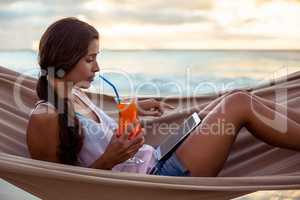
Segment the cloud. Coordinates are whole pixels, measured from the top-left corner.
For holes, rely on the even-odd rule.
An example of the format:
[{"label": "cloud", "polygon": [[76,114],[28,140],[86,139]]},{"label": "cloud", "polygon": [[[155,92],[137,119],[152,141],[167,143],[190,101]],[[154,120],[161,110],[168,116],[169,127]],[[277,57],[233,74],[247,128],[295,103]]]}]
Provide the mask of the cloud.
[{"label": "cloud", "polygon": [[[99,19],[102,21],[106,20],[115,23],[125,23],[148,24],[178,24],[196,22],[209,20],[207,16],[208,9],[212,7],[211,3],[186,3],[182,4],[182,2],[177,0],[171,1],[160,1],[156,0],[150,1],[124,0],[119,1],[115,0],[108,0],[104,1],[90,1],[82,6],[86,9],[82,13],[93,20]],[[210,2],[208,1],[202,1],[205,2]]]},{"label": "cloud", "polygon": [[[277,1],[275,0],[256,0],[256,2],[259,6],[260,5],[267,3],[273,3]],[[285,0],[285,2],[294,3],[300,3],[300,0]]]},{"label": "cloud", "polygon": [[41,1],[33,0],[1,0],[0,5],[0,38],[1,48],[31,48],[32,44],[36,44],[45,29],[53,22],[63,17],[72,16],[79,17],[94,25],[107,40],[103,41],[105,48],[210,48],[228,48],[231,43],[232,48],[262,48],[271,42],[277,47],[294,48],[300,36],[300,0],[245,0],[241,1],[221,0],[203,0],[199,1],[189,0],[185,1],[179,0],[151,0],[147,1],[135,0],[48,0]]},{"label": "cloud", "polygon": [[187,23],[194,23],[203,21],[207,21],[209,20],[205,14],[201,13],[196,13],[198,12],[191,13],[187,11],[171,10],[164,9],[158,10],[146,10],[142,11],[138,10],[123,9],[121,10],[116,10],[112,12],[108,13],[108,15],[103,14],[95,12],[89,13],[84,14],[93,21],[98,19],[102,21],[107,20],[106,22],[111,22],[111,24],[120,24],[124,23],[131,24],[138,24],[142,25],[151,24],[162,24],[169,25]]},{"label": "cloud", "polygon": [[[71,6],[69,10],[68,7],[72,1],[65,1],[62,3],[58,3],[58,1],[36,1],[32,0],[28,1],[23,1],[14,0],[10,1],[1,1],[0,6],[0,27],[1,25],[0,37],[1,49],[19,49],[32,48],[33,44],[40,39],[41,36],[46,27],[58,19],[67,16],[77,16],[77,13],[80,13],[80,6],[84,1],[77,0],[78,6]],[[49,4],[47,7],[47,2]]]},{"label": "cloud", "polygon": [[178,9],[199,10],[206,11],[212,9],[214,5],[214,2],[209,0],[196,1],[188,0],[184,2],[181,1],[183,0],[163,0],[165,1],[157,0],[146,1],[134,0],[106,0],[106,2],[115,6],[117,5],[126,6],[133,6],[137,8],[146,9],[158,9],[165,8],[169,9],[172,8]]},{"label": "cloud", "polygon": [[[44,1],[10,1],[2,2],[2,6],[0,6],[0,21],[13,23],[16,20],[38,16],[40,17],[61,16],[72,16],[83,15],[92,20],[96,20],[98,19],[106,24],[111,23],[111,24],[126,23],[151,24],[177,24],[195,22],[209,20],[206,16],[205,10],[212,7],[211,3],[186,3],[182,5],[177,0],[173,1],[140,1],[126,0],[118,1],[114,0],[98,1],[89,1],[79,0],[73,1],[69,0],[63,1],[52,1],[48,0]],[[101,9],[106,3],[110,8],[106,10]],[[206,2],[210,1],[202,1]]]}]

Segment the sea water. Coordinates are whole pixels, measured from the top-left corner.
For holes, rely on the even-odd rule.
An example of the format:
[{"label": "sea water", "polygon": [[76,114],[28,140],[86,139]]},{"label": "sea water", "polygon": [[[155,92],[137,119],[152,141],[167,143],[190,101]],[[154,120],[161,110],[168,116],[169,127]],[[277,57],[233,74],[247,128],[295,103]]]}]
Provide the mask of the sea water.
[{"label": "sea water", "polygon": [[[300,70],[300,51],[287,50],[283,51],[279,50],[101,50],[97,58],[100,69],[100,73],[116,85],[121,95],[150,96],[185,96],[198,95],[210,93],[217,93],[221,91],[237,88],[242,88],[253,87],[267,82],[275,78],[281,77]],[[22,50],[18,51],[0,51],[0,65],[34,77],[38,77],[39,69],[37,52],[29,50]],[[90,90],[108,94],[113,94],[112,89],[101,81],[97,76],[92,83]]]}]

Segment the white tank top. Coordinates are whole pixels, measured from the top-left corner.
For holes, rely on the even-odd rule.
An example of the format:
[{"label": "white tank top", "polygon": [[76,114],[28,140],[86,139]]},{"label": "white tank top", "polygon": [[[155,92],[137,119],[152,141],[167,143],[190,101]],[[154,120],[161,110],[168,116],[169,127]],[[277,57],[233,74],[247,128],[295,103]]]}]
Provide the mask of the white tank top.
[{"label": "white tank top", "polygon": [[[103,154],[113,135],[115,129],[119,127],[116,122],[98,107],[87,97],[82,95],[78,89],[73,89],[73,94],[82,100],[90,109],[94,111],[100,121],[100,124],[95,121],[78,113],[76,115],[82,127],[84,135],[84,139],[82,148],[78,156],[78,165],[88,167],[94,162]],[[148,173],[152,167],[156,164],[157,160],[155,156],[156,155],[155,150],[152,146],[144,144],[135,155],[137,159],[134,161],[130,159],[124,162],[113,167],[112,171],[134,172],[137,173]]]}]

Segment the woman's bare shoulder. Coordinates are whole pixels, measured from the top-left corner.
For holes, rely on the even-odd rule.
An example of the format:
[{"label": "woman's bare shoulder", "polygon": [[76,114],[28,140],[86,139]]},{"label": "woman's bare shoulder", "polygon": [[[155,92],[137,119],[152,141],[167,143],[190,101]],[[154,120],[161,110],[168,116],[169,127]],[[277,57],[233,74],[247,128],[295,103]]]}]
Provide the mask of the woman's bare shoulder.
[{"label": "woman's bare shoulder", "polygon": [[54,108],[50,105],[44,104],[39,104],[34,110],[31,115],[29,121],[27,128],[27,144],[32,158],[43,160],[52,161],[58,161],[57,155],[57,151],[59,144],[59,129],[58,114]]},{"label": "woman's bare shoulder", "polygon": [[37,106],[31,114],[30,117],[29,121],[29,125],[31,125],[36,128],[36,127],[41,128],[41,126],[45,125],[46,124],[56,124],[58,121],[58,114],[54,108],[54,107],[48,104],[43,104],[45,103],[37,105]]}]

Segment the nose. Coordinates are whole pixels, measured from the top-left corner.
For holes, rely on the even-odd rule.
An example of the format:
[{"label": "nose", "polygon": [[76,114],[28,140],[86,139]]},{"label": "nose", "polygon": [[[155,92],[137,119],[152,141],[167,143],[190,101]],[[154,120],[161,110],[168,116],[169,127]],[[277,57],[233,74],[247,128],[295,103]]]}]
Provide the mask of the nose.
[{"label": "nose", "polygon": [[100,69],[98,63],[99,62],[95,62],[95,65],[93,67],[93,72],[98,72]]}]

